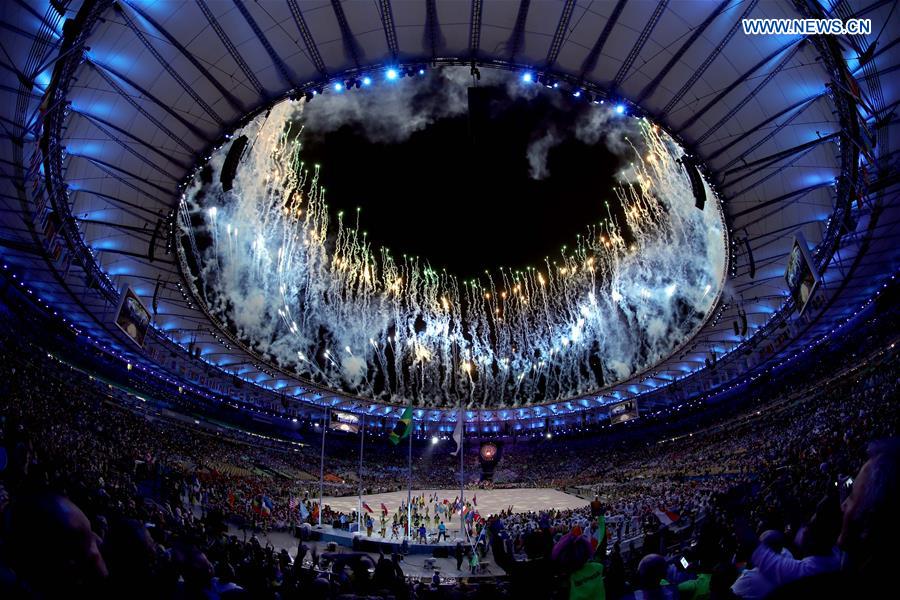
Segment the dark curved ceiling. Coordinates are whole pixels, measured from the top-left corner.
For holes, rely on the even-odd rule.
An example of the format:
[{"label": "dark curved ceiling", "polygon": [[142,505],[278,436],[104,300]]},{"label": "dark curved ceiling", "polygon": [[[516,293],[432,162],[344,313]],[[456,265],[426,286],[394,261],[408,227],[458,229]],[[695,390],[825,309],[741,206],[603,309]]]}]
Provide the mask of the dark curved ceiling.
[{"label": "dark curved ceiling", "polygon": [[[180,275],[173,254],[166,253],[167,216],[178,201],[179,185],[199,158],[245,115],[309,83],[392,65],[471,60],[502,63],[556,74],[571,84],[588,81],[633,104],[681,138],[709,166],[711,179],[721,193],[733,243],[732,270],[716,316],[680,352],[657,367],[603,393],[560,405],[481,414],[483,420],[558,414],[644,394],[654,406],[729,382],[757,365],[780,359],[819,339],[871,297],[884,279],[896,272],[898,256],[897,160],[891,137],[897,130],[898,15],[895,1],[667,1],[361,1],[213,2],[8,0],[2,4],[2,239],[3,260],[26,275],[35,290],[87,334],[140,361],[140,353],[111,323],[117,289],[130,284],[148,305],[159,306],[149,347],[156,363],[165,352],[199,346],[206,364],[305,402],[389,413],[394,408],[371,406],[309,386],[262,364],[222,336],[177,285]],[[800,319],[791,315],[783,278],[787,257],[796,232],[802,232],[814,251],[824,280],[822,308]],[[742,17],[792,18],[800,16],[872,19],[873,33],[859,37],[748,36],[739,28]],[[45,202],[62,218],[59,238],[46,228]],[[741,314],[746,314],[747,332],[741,332]],[[703,368],[714,355],[716,366]]]}]

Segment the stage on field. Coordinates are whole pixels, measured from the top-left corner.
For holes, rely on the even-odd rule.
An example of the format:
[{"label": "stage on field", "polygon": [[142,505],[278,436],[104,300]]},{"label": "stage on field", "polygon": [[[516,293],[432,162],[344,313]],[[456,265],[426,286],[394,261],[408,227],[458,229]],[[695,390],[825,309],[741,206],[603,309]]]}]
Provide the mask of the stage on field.
[{"label": "stage on field", "polygon": [[[466,490],[465,498],[468,502],[475,498],[479,514],[485,517],[495,514],[512,506],[514,512],[522,512],[547,510],[551,508],[558,509],[571,509],[584,507],[588,504],[587,500],[550,488],[522,488],[520,489]],[[389,520],[401,503],[407,500],[407,491],[363,495],[363,501],[373,509],[377,530],[382,502],[387,507]],[[349,513],[357,509],[357,496],[333,497],[325,496],[322,502],[334,510]],[[451,503],[459,494],[459,489],[417,489],[412,491],[413,496],[421,496],[424,492],[426,499],[437,491],[439,499],[446,499]],[[458,512],[452,522],[446,524],[451,531],[459,531],[459,517]],[[433,516],[433,505],[427,505]]]}]

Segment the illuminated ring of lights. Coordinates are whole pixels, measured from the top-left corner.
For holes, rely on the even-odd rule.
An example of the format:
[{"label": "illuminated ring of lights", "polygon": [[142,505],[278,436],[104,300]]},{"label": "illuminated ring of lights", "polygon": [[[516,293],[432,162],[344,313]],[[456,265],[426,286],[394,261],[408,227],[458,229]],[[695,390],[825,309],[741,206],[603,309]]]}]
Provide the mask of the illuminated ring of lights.
[{"label": "illuminated ring of lights", "polygon": [[[713,199],[717,196],[709,188],[708,192],[710,203],[716,207],[716,221],[721,228],[721,238],[723,242],[723,262],[720,269],[721,273],[716,282],[716,293],[712,295],[711,301],[705,311],[702,318],[697,320],[694,327],[688,332],[679,336],[679,343],[667,349],[662,353],[655,356],[648,364],[638,365],[640,368],[630,370],[624,377],[619,377],[611,382],[604,381],[604,385],[594,387],[589,389],[572,387],[558,390],[556,396],[547,397],[532,401],[528,400],[522,401],[522,397],[514,399],[513,405],[549,404],[555,402],[563,402],[586,395],[595,396],[603,390],[613,385],[618,384],[625,380],[633,380],[642,373],[653,369],[654,365],[677,352],[683,347],[712,315],[719,298],[719,294],[727,271],[728,252],[727,229],[724,224],[724,220],[719,203]],[[272,366],[278,370],[302,381],[308,381],[309,372],[305,377],[296,372],[292,372],[292,366],[272,360],[271,356],[266,357],[256,349],[250,348],[235,336],[229,326],[225,325],[221,314],[216,317],[203,300],[203,294],[191,283],[192,277],[186,277],[185,280],[189,283],[188,288],[205,312],[223,333],[237,345],[249,351],[259,357],[261,361]],[[319,382],[311,382],[313,387],[324,387],[328,389],[340,390],[339,395],[350,397],[356,397],[362,401],[386,401],[390,403],[397,403],[405,401],[405,397],[412,395],[407,387],[402,393],[393,393],[386,397],[384,393],[380,396],[376,393],[359,393],[359,380],[354,385],[355,389],[349,389],[343,385],[336,385],[333,376],[320,377]],[[475,385],[470,373],[460,372],[442,381],[443,386],[455,391],[456,397],[466,392],[460,389],[465,382],[465,378],[470,377],[469,382]],[[423,351],[416,345],[419,341],[408,339],[406,341],[413,347],[420,365],[427,363],[429,349],[425,346]],[[325,358],[337,369],[346,368],[346,364],[339,365],[335,359],[342,345],[337,345],[325,353]],[[464,351],[455,355],[459,358],[459,367],[473,364],[471,360],[478,361],[478,354],[473,352],[467,356]],[[422,406],[437,407],[447,406],[453,403],[453,397],[445,398],[436,402],[427,397]],[[179,252],[182,259],[180,266],[185,274],[190,273],[183,255],[185,249],[179,244]],[[494,368],[498,361],[495,356],[490,363],[486,362],[475,368],[480,369]],[[440,299],[444,304],[443,308],[448,310],[448,304],[452,305],[457,298],[449,301],[446,296]],[[474,391],[469,390],[469,397],[466,402],[471,405],[480,404],[476,401],[473,401]],[[364,373],[369,373],[370,361],[366,356]],[[670,297],[674,292],[675,286],[670,284],[666,289]],[[337,82],[333,88],[336,93],[344,92],[344,87],[337,89]],[[297,355],[309,361],[308,355],[302,351]],[[365,347],[365,343],[353,345],[360,352],[359,348]],[[567,336],[562,335],[563,345],[567,344]],[[652,126],[653,131],[659,130],[658,126]],[[215,219],[216,210],[210,211]],[[245,120],[245,122],[252,122],[252,117]],[[515,286],[509,285],[504,287],[511,289]],[[353,355],[352,350],[347,350],[348,354]],[[706,294],[711,290],[708,284]],[[349,343],[344,348],[352,348]],[[457,371],[448,368],[444,371]],[[554,356],[551,350],[548,356]],[[395,369],[395,373],[399,373],[400,369]],[[484,402],[485,406],[489,406],[489,402]],[[182,210],[182,220],[184,217],[184,210]],[[547,271],[548,280],[551,274]],[[189,180],[186,185],[191,185]],[[541,279],[541,274],[536,276]],[[604,97],[598,95],[598,99]],[[463,338],[457,338],[460,342]],[[540,391],[535,395],[541,395]],[[674,144],[674,140],[669,140]]]}]

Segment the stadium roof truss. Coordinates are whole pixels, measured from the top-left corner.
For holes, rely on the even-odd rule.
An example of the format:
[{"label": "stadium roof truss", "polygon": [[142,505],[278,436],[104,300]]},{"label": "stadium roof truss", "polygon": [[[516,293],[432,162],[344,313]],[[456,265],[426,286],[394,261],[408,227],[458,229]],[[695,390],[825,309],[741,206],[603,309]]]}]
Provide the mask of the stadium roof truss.
[{"label": "stadium roof truss", "polygon": [[[896,270],[900,252],[897,159],[891,140],[898,127],[900,36],[896,3],[882,0],[763,2],[757,0],[700,2],[479,1],[371,2],[329,0],[163,2],[148,0],[10,0],[2,4],[0,208],[4,224],[0,244],[3,262],[81,333],[130,360],[178,375],[174,361],[189,361],[188,348],[198,348],[210,377],[239,378],[268,391],[258,402],[270,408],[275,397],[293,399],[301,411],[331,406],[386,416],[399,410],[315,387],[261,361],[216,326],[184,290],[171,238],[181,183],[241,120],[279,99],[354,73],[374,72],[389,65],[477,62],[548,73],[571,85],[595,85],[666,127],[706,164],[708,178],[721,195],[730,232],[730,273],[715,315],[681,351],[634,378],[593,395],[543,406],[501,407],[468,416],[485,421],[537,418],[582,411],[640,395],[651,409],[737,381],[751,369],[776,363],[819,341],[873,297]],[[741,18],[794,18],[871,18],[874,30],[868,36],[747,36],[741,30]],[[798,318],[784,285],[786,261],[798,231],[807,239],[823,282],[818,310]],[[128,284],[156,314],[147,345],[173,360],[151,360],[111,324],[119,293]],[[428,410],[428,420],[451,422],[456,414]],[[48,229],[48,213],[60,221]]]}]

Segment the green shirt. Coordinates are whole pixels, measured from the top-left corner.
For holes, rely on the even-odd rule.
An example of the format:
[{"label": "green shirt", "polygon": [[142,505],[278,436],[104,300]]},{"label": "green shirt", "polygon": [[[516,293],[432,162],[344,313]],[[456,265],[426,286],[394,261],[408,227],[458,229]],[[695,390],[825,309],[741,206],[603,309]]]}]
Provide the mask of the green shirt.
[{"label": "green shirt", "polygon": [[602,563],[596,562],[587,562],[580,570],[571,575],[569,581],[570,585],[569,600],[605,600],[605,589],[603,577],[603,567]]},{"label": "green shirt", "polygon": [[678,585],[678,589],[682,597],[691,600],[707,600],[710,596],[710,585],[711,575],[702,573],[695,579],[682,582]]}]

